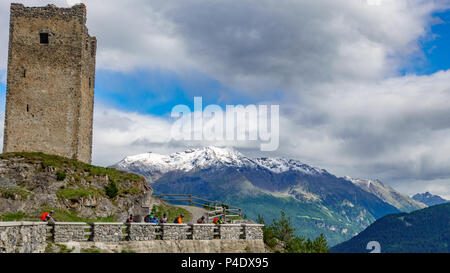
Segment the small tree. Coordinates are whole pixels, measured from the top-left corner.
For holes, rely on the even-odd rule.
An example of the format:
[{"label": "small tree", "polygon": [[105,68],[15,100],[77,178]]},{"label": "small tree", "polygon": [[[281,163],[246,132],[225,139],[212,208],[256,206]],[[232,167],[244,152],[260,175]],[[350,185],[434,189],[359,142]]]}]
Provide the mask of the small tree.
[{"label": "small tree", "polygon": [[323,232],[318,238],[317,237],[313,243],[313,249],[315,253],[328,253],[329,251],[328,245],[325,238]]},{"label": "small tree", "polygon": [[113,198],[117,196],[119,192],[119,189],[117,184],[114,180],[110,180],[110,181],[109,185],[105,187],[106,193],[109,198]]},{"label": "small tree", "polygon": [[292,229],[290,217],[286,217],[285,212],[281,210],[281,218],[280,220],[276,219],[273,219],[273,223],[271,227],[272,227],[274,236],[280,240],[284,242],[288,242],[294,238],[295,236],[294,232],[295,230],[293,227]]},{"label": "small tree", "polygon": [[268,246],[272,248],[276,246],[277,244],[277,242],[274,236],[273,232],[273,228],[270,226],[266,226],[266,224],[264,220],[261,215],[258,215],[258,217],[256,221],[259,224],[265,225],[262,227],[263,233],[263,237],[264,243]]},{"label": "small tree", "polygon": [[[289,253],[325,253],[329,252],[328,246],[326,241],[324,235],[322,234],[317,238],[313,241],[298,236],[294,233],[295,229],[291,225],[290,217],[286,217],[285,213],[281,211],[281,219],[273,219],[273,223],[269,226],[263,226],[263,233],[264,241],[266,245],[272,248],[278,244],[277,240],[281,242],[284,248],[284,252]],[[257,222],[265,225],[264,219],[259,215],[258,216]]]}]

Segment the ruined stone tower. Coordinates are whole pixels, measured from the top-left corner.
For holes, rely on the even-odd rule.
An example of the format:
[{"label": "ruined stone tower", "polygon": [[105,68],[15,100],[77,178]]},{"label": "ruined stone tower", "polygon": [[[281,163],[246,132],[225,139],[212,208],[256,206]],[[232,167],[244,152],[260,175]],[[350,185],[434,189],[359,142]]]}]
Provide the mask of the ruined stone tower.
[{"label": "ruined stone tower", "polygon": [[95,37],[89,36],[86,24],[86,6],[81,4],[68,8],[58,8],[53,5],[49,5],[45,7],[25,7],[21,4],[11,4],[9,49],[7,79],[7,90],[4,141],[3,152],[39,152],[58,155],[79,160],[87,163],[91,163],[92,141],[92,133],[95,75],[95,62],[97,42]]}]

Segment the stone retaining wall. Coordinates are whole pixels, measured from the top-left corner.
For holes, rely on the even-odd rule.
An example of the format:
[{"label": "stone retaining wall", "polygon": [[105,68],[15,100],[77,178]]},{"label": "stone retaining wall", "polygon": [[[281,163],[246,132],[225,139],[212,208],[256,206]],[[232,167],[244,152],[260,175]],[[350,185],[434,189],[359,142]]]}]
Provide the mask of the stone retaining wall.
[{"label": "stone retaining wall", "polygon": [[0,253],[43,253],[46,247],[47,224],[43,222],[0,222]]},{"label": "stone retaining wall", "polygon": [[188,224],[164,224],[162,230],[162,240],[183,240],[187,239]]},{"label": "stone retaining wall", "polygon": [[121,223],[92,223],[92,230],[93,236],[92,234],[93,241],[98,242],[118,242],[122,240],[122,238],[126,237],[126,234],[123,233],[123,224]]},{"label": "stone retaining wall", "polygon": [[128,239],[131,241],[144,241],[155,240],[157,235],[159,234],[160,227],[158,224],[138,223],[131,223],[129,224],[128,225]]},{"label": "stone retaining wall", "polygon": [[242,225],[238,224],[226,224],[222,225],[219,225],[219,231],[220,239],[225,240],[239,240],[240,238],[241,231]]},{"label": "stone retaining wall", "polygon": [[124,241],[190,241],[205,241],[218,239],[229,241],[244,240],[248,241],[255,240],[262,240],[263,236],[262,229],[263,225],[247,224],[226,224],[222,225],[206,224],[165,224],[131,223],[127,224],[119,223],[93,223],[89,225],[85,223],[68,223],[58,222],[53,225],[48,225],[43,222],[0,222],[0,253],[3,252],[35,253],[44,251],[46,246],[47,228],[51,231],[54,243],[86,242],[90,241],[102,243],[116,243]]},{"label": "stone retaining wall", "polygon": [[56,222],[53,227],[53,239],[55,243],[69,242],[74,241],[78,242],[89,241],[89,233],[90,227],[86,223],[72,222]]},{"label": "stone retaining wall", "polygon": [[192,233],[192,239],[195,240],[213,240],[214,238],[216,225],[212,224],[193,224],[191,225]]},{"label": "stone retaining wall", "polygon": [[254,225],[243,225],[244,229],[244,238],[248,240],[263,240],[263,232],[262,227],[263,229],[264,225],[252,224]]}]

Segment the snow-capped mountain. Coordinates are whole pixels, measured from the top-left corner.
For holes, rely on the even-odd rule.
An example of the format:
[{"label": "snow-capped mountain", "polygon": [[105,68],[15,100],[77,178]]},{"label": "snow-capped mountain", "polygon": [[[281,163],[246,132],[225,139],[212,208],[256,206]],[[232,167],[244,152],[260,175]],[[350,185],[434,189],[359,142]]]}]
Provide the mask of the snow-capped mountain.
[{"label": "snow-capped mountain", "polygon": [[360,188],[375,195],[384,201],[392,205],[400,210],[400,211],[409,212],[426,207],[426,205],[396,191],[389,186],[382,183],[378,180],[362,179],[356,179],[346,176],[345,179],[360,187]]},{"label": "snow-capped mountain", "polygon": [[313,175],[319,175],[325,173],[326,171],[306,165],[297,160],[281,158],[258,158],[252,159],[231,148],[221,148],[211,146],[197,149],[189,149],[185,151],[173,153],[169,155],[162,155],[151,152],[127,157],[113,166],[114,168],[136,172],[150,178],[150,182],[154,181],[151,176],[160,175],[173,171],[177,171],[188,172],[194,170],[199,170],[213,168],[221,168],[226,167],[255,169],[262,168],[275,173],[281,173],[291,171],[302,172]]},{"label": "snow-capped mountain", "polygon": [[[397,199],[402,195],[396,195],[394,190],[386,190],[379,196],[365,189],[350,179],[340,178],[322,169],[310,166],[294,159],[278,158],[250,158],[231,148],[206,147],[165,155],[150,153],[127,157],[111,167],[140,174],[146,177],[156,193],[189,194],[196,195],[211,200],[223,201],[242,208],[248,217],[254,219],[260,214],[269,222],[278,217],[281,210],[291,217],[293,225],[301,236],[316,237],[324,232],[330,245],[336,244],[351,237],[362,230],[375,220],[387,214],[399,212]],[[378,189],[385,189],[380,182]],[[396,198],[384,198],[395,194]],[[397,202],[390,204],[391,199]]]},{"label": "snow-capped mountain", "polygon": [[412,197],[412,198],[417,201],[425,204],[428,206],[432,206],[441,204],[445,203],[450,202],[449,200],[446,200],[441,197],[437,195],[434,195],[429,192],[425,192],[427,193],[417,194]]}]

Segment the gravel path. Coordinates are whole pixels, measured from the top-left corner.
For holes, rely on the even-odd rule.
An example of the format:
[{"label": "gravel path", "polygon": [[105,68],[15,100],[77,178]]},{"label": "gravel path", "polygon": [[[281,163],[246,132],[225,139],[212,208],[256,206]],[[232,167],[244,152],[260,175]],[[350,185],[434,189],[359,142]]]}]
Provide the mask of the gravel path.
[{"label": "gravel path", "polygon": [[199,207],[193,206],[178,205],[176,206],[184,209],[188,211],[192,214],[192,219],[187,223],[196,223],[198,218],[199,218],[204,215],[205,215],[206,218],[206,214],[207,210]]}]

